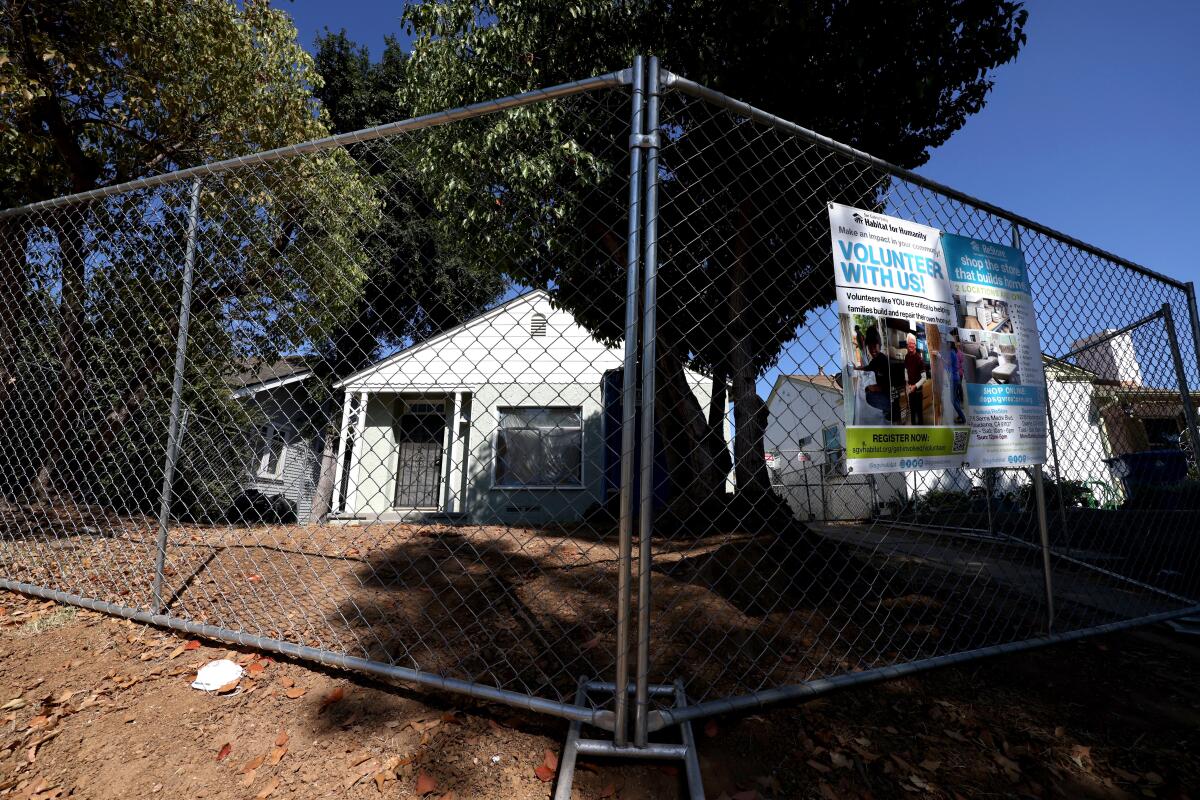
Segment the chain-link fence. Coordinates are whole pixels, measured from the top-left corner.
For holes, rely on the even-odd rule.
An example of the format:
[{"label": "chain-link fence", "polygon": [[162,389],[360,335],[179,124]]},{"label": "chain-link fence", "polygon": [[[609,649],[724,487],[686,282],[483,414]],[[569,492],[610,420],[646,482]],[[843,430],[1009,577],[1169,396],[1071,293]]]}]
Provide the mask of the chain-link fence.
[{"label": "chain-link fence", "polygon": [[[1192,289],[656,69],[618,73],[0,213],[0,585],[167,626],[584,721],[643,746],[653,730],[702,715],[810,694],[955,660],[1188,612],[1200,596],[1200,555],[1186,519],[1196,507],[1192,386],[1199,386]],[[1050,434],[1046,469],[943,470],[862,476],[847,471],[827,203],[863,207],[1025,250],[1039,319],[1043,364],[1016,364],[1006,351],[972,353],[973,367],[1012,379],[1018,369],[1046,371]]]}]

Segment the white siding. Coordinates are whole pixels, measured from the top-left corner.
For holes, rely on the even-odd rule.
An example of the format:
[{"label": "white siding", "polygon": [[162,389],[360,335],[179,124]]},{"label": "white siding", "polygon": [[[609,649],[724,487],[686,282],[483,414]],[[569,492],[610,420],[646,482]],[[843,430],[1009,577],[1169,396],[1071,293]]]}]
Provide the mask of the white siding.
[{"label": "white siding", "polygon": [[[591,336],[568,312],[553,308],[544,292],[531,292],[442,335],[409,349],[345,381],[346,385],[354,390],[381,391],[411,391],[421,388],[481,387],[485,385],[532,384],[544,383],[598,385],[604,372],[622,365],[624,352],[619,348],[608,348]],[[530,336],[530,324],[535,313],[546,316],[547,331],[544,336]]]}]

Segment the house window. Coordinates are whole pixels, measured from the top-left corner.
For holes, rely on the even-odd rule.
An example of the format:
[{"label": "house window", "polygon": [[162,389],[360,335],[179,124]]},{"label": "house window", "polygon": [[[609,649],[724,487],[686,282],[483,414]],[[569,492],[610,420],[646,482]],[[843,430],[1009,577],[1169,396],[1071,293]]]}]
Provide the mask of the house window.
[{"label": "house window", "polygon": [[826,475],[841,474],[844,468],[844,456],[841,446],[838,425],[825,426],[822,431],[823,448],[825,453],[824,470]]},{"label": "house window", "polygon": [[582,408],[547,407],[499,408],[499,428],[496,436],[495,485],[500,488],[558,487],[582,487]]},{"label": "house window", "polygon": [[1176,449],[1180,447],[1181,431],[1178,422],[1172,418],[1143,418],[1141,421],[1147,436],[1148,444],[1151,449]]},{"label": "house window", "polygon": [[262,442],[258,467],[258,476],[262,478],[277,479],[282,475],[287,453],[287,444],[281,433],[273,424],[269,423],[262,428]]}]

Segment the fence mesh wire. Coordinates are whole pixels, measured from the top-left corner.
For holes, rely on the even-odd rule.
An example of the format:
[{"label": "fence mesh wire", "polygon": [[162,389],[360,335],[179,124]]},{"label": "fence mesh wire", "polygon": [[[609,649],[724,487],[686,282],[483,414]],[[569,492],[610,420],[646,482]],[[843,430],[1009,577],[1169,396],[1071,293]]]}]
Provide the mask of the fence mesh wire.
[{"label": "fence mesh wire", "polygon": [[[709,486],[659,483],[668,499],[659,515],[653,552],[652,680],[685,679],[689,696],[702,702],[1046,636],[1050,617],[1030,469],[944,470],[864,476],[846,470],[842,389],[857,365],[843,362],[830,256],[827,202],[840,202],[972,237],[1024,248],[1046,364],[1017,364],[989,333],[1011,331],[1011,321],[981,317],[978,351],[963,352],[975,380],[1019,382],[1018,373],[1046,369],[1052,433],[1044,475],[1053,584],[1053,632],[1060,633],[1195,606],[1200,595],[1200,552],[1184,519],[1195,504],[1194,479],[1180,379],[1197,387],[1195,347],[1188,321],[1188,296],[1182,289],[1037,230],[1020,230],[1013,222],[880,165],[791,131],[786,124],[685,88],[663,95],[660,156],[659,383],[665,459],[699,472],[710,464]],[[679,417],[682,392],[670,393],[671,373],[696,362],[728,393],[706,407],[691,407],[693,427],[668,428]],[[955,416],[949,397],[926,395],[919,410],[898,399],[904,422],[923,410],[926,422]],[[1143,470],[1168,462],[1172,477],[1127,475],[1129,453]],[[1165,303],[1173,307],[1179,374],[1161,312]],[[716,503],[699,500],[727,479],[739,492]],[[1156,314],[1141,326],[1103,342],[1104,334]]]},{"label": "fence mesh wire", "polygon": [[[615,491],[605,414],[619,416],[625,290],[630,92],[618,87],[575,94],[456,122],[200,176],[177,463],[169,501],[162,596],[169,616],[554,700],[573,698],[577,676],[610,677],[615,648],[616,547],[606,501]],[[11,301],[3,304],[2,552],[4,577],[139,609],[151,607],[193,181],[185,180],[8,218],[3,247]],[[587,314],[563,311],[587,298]]]},{"label": "fence mesh wire", "polygon": [[[5,216],[0,224],[0,570],[8,581],[67,593],[182,620],[565,703],[582,677],[612,680],[618,649],[618,549],[631,95],[625,85],[542,98],[452,122]],[[659,127],[657,329],[656,391],[638,409],[654,408],[652,527],[650,570],[650,682],[679,682],[700,702],[1041,637],[1050,623],[1035,495],[1027,468],[856,475],[845,469],[842,387],[854,365],[842,364],[828,245],[828,202],[848,203],[996,243],[1021,238],[1033,287],[1045,364],[1016,364],[985,341],[971,363],[982,374],[1046,370],[1052,432],[1044,480],[1056,633],[1192,607],[1200,596],[1197,543],[1186,520],[1196,507],[1194,445],[1181,383],[1200,388],[1184,289],[1036,229],[1015,230],[1012,221],[881,166],[719,102],[676,89],[663,94]],[[903,414],[951,415],[950,399],[929,397]],[[174,440],[169,435],[176,375],[182,378]]]}]

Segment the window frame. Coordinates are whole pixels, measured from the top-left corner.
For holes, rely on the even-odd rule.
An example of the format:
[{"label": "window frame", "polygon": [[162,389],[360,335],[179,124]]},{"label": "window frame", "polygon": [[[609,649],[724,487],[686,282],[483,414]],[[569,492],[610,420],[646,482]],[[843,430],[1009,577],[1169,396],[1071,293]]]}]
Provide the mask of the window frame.
[{"label": "window frame", "polygon": [[[283,479],[289,449],[287,439],[273,422],[268,422],[260,428],[262,439],[260,446],[260,453],[255,475],[257,479],[278,481]],[[279,445],[275,471],[269,471],[266,466],[273,452],[267,447],[274,441],[278,441]]]},{"label": "window frame", "polygon": [[[586,488],[585,448],[583,407],[578,405],[505,405],[494,408],[496,425],[492,437],[491,482],[491,491],[549,490],[564,491],[580,491]],[[577,414],[580,422],[577,427],[580,458],[578,483],[560,484],[522,484],[502,483],[498,480],[500,459],[499,440],[504,429],[501,424],[503,414],[522,411],[564,411]],[[577,426],[564,426],[545,429],[568,431]]]}]

